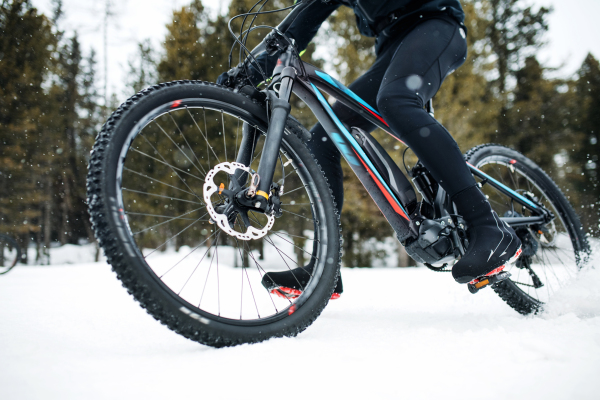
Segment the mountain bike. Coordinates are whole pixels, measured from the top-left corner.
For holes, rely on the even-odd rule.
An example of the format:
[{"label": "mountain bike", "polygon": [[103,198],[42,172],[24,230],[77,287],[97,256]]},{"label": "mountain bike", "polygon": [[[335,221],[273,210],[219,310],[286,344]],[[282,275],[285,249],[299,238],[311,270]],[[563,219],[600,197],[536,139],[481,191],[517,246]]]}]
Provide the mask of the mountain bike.
[{"label": "mountain bike", "polygon": [[21,258],[21,248],[15,240],[9,236],[4,234],[0,234],[0,275],[9,272],[18,263]]},{"label": "mountain bike", "polygon": [[[384,149],[369,133],[343,124],[334,113],[325,95],[336,99],[383,130],[392,133],[379,112],[325,72],[301,60],[293,42],[280,33],[309,1],[292,6],[290,14],[255,47],[231,73],[230,88],[203,81],[176,81],[149,87],[127,100],[110,117],[98,135],[90,158],[87,185],[89,209],[95,234],[117,276],[132,295],[152,316],[179,334],[204,344],[217,347],[257,342],[274,337],[293,336],[307,328],[325,308],[337,283],[341,260],[340,215],[320,166],[306,147],[312,136],[290,113],[290,97],[293,92],[317,118],[395,232],[411,258],[434,270],[447,272],[468,246],[468,228],[445,192],[420,162],[404,174]],[[498,215],[515,230],[523,243],[523,253],[504,281],[485,282],[510,306],[522,314],[538,313],[557,290],[572,278],[584,264],[589,248],[579,219],[555,183],[535,163],[513,149],[488,143],[469,150],[464,159]],[[295,298],[277,296],[260,284],[266,272],[291,270],[298,267],[305,268],[307,280],[301,284],[304,290]],[[263,51],[280,56],[273,74],[262,91],[247,83],[244,72]],[[248,29],[235,38],[244,50],[248,34],[261,26]],[[256,16],[261,10],[241,16]]]}]

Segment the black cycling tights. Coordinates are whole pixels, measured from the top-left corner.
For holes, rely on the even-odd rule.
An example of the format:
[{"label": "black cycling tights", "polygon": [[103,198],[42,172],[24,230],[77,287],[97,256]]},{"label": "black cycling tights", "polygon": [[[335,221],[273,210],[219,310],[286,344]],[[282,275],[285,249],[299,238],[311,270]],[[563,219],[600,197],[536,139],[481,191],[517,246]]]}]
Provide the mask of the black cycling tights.
[{"label": "black cycling tights", "polygon": [[[419,24],[404,37],[397,40],[383,50],[369,70],[349,86],[351,90],[380,112],[396,136],[408,145],[446,191],[452,196],[475,184],[474,178],[469,171],[457,144],[445,128],[424,110],[424,106],[437,92],[446,76],[464,62],[467,49],[464,32],[455,21],[447,19],[430,19]],[[332,189],[335,200],[340,211],[343,203],[343,178],[340,154],[321,126],[317,124],[312,128],[313,138],[309,143],[309,147],[323,168]],[[376,127],[338,102],[333,105],[333,109],[347,127],[357,126],[371,133]]]}]

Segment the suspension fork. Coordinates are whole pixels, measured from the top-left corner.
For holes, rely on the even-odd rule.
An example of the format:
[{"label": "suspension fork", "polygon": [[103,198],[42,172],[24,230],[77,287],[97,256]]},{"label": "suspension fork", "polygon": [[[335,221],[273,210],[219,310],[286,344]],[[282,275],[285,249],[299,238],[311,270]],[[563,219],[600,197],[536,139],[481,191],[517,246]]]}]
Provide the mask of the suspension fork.
[{"label": "suspension fork", "polygon": [[279,157],[279,151],[285,127],[291,108],[289,101],[292,93],[293,84],[296,77],[296,70],[292,67],[284,67],[281,73],[281,81],[279,93],[279,97],[276,97],[273,92],[269,92],[269,100],[271,104],[271,116],[263,150],[257,172],[260,179],[257,185],[252,181],[248,194],[251,196],[255,195],[255,201],[260,202],[260,208],[264,210],[267,208],[267,203],[277,161]]},{"label": "suspension fork", "polygon": [[[255,127],[249,125],[248,123],[244,122],[242,128],[242,138],[238,154],[236,160],[239,163],[248,166],[250,166],[252,159],[260,134],[257,132]],[[238,169],[235,173],[235,178],[239,184],[243,186],[247,179],[248,172]],[[234,188],[231,186],[230,190]]]}]

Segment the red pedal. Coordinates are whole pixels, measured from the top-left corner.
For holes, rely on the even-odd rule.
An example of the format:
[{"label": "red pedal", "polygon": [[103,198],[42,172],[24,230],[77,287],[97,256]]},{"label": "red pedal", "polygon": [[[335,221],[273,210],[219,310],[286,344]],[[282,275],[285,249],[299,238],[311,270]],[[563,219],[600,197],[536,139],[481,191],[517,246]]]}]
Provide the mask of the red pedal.
[{"label": "red pedal", "polygon": [[[278,287],[280,288],[272,289],[270,293],[278,296],[285,299],[289,299],[293,300],[299,297],[302,293],[302,291],[296,289],[284,287]],[[333,293],[331,297],[331,300],[339,299],[341,294],[337,293]]]}]

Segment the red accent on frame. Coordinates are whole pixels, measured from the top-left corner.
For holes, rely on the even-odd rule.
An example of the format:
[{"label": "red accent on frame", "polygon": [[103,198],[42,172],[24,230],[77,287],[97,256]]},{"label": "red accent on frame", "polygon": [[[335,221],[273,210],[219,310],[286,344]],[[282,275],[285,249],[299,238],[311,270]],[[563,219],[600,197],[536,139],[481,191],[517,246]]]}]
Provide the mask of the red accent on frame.
[{"label": "red accent on frame", "polygon": [[359,155],[353,150],[367,171],[383,193],[384,195],[395,211],[407,220],[409,220],[408,216],[404,212],[399,206],[395,200],[391,195],[384,187],[376,176],[372,172],[369,168],[363,161]]},{"label": "red accent on frame", "polygon": [[175,101],[174,101],[171,107],[171,108],[175,108],[179,106],[180,104],[181,106],[182,100],[177,100]]},{"label": "red accent on frame", "polygon": [[516,164],[517,161],[514,159],[512,159],[512,161],[511,159],[509,163],[512,164]]},{"label": "red accent on frame", "polygon": [[367,107],[361,104],[362,107],[370,113],[377,118],[384,124],[388,127],[390,127],[389,126],[382,117],[375,113]]},{"label": "red accent on frame", "polygon": [[[370,113],[377,118],[384,124],[389,128],[389,125],[377,114],[373,112],[373,111],[361,104],[361,106],[367,110]],[[401,140],[396,136],[389,131],[385,130],[386,133],[390,134],[395,140],[399,141],[403,144],[406,145],[406,143]]]}]

